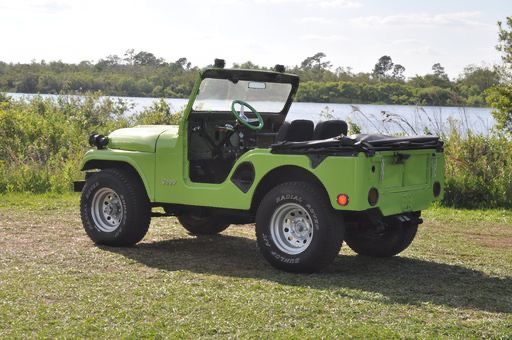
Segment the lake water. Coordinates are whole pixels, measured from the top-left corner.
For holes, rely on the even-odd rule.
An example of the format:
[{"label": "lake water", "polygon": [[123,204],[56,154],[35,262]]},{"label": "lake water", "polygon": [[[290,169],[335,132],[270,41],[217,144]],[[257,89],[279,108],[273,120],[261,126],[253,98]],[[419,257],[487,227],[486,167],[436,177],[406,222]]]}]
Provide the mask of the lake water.
[{"label": "lake water", "polygon": [[[457,128],[462,134],[470,130],[476,133],[487,133],[493,127],[495,122],[492,116],[490,108],[435,107],[427,106],[401,105],[346,104],[294,102],[291,107],[286,120],[307,119],[315,121],[330,119],[338,119],[349,120],[361,127],[363,133],[398,133],[405,132],[409,134],[420,134],[428,131],[434,134],[446,133],[453,127]],[[122,99],[133,105],[133,109],[127,114],[132,114],[142,111],[160,98],[112,97]],[[167,98],[166,101],[173,111],[180,111],[186,106],[188,99]],[[23,97],[30,98],[35,94],[7,93],[15,99]],[[55,95],[40,95],[44,98],[55,98]]]}]

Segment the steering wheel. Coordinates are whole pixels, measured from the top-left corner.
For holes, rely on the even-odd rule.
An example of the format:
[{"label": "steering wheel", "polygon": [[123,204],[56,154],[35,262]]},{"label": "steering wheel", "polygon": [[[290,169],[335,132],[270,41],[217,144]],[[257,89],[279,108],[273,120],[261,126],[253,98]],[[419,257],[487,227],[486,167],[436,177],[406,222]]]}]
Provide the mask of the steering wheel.
[{"label": "steering wheel", "polygon": [[[231,110],[236,119],[243,125],[248,128],[254,130],[261,130],[264,124],[263,119],[260,113],[247,103],[241,100],[234,100],[231,106]],[[249,109],[252,113],[256,115],[257,118],[253,119],[250,118],[245,115],[244,110],[245,107]],[[241,105],[239,112],[235,108],[235,104]],[[256,126],[255,123],[259,123]]]}]

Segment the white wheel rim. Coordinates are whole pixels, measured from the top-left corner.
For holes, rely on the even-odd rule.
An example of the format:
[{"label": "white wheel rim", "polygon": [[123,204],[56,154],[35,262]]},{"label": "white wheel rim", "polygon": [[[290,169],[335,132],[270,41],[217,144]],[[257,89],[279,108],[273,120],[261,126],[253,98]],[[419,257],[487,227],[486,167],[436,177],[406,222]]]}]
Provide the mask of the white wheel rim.
[{"label": "white wheel rim", "polygon": [[113,232],[119,227],[124,215],[124,209],[121,201],[116,192],[109,188],[102,188],[95,193],[92,200],[91,211],[92,218],[96,226],[96,228],[103,232]]},{"label": "white wheel rim", "polygon": [[271,218],[270,230],[272,238],[276,246],[283,252],[290,255],[296,255],[301,253],[307,249],[311,243],[314,231],[313,222],[308,212],[300,205],[293,203],[285,203],[277,208],[274,212]]}]

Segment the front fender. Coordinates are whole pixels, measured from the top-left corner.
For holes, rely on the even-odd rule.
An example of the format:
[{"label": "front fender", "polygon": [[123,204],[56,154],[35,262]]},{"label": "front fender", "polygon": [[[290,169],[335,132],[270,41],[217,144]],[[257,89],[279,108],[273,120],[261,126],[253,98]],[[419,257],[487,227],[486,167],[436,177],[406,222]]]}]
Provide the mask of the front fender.
[{"label": "front fender", "polygon": [[155,190],[154,186],[155,178],[155,154],[147,152],[106,149],[99,150],[91,149],[85,155],[81,164],[81,170],[83,171],[95,169],[101,169],[109,167],[116,167],[116,164],[122,163],[127,164],[133,168],[137,172],[141,179],[145,188],[150,201],[154,201]]}]

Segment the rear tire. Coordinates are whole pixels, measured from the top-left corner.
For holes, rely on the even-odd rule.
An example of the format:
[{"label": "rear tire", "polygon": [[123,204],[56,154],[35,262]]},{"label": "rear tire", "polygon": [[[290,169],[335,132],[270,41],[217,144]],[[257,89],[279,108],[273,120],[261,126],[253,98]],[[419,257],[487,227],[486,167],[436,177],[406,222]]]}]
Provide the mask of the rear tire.
[{"label": "rear tire", "polygon": [[217,216],[208,216],[202,217],[194,214],[184,213],[186,214],[179,215],[178,219],[181,225],[189,232],[194,235],[212,235],[220,233],[226,229],[231,225],[225,222],[224,220]]},{"label": "rear tire", "polygon": [[382,232],[378,233],[373,229],[361,230],[359,229],[347,230],[345,237],[346,244],[355,252],[359,255],[377,257],[390,257],[398,254],[405,250],[413,241],[417,232],[418,226],[417,224],[415,225],[403,225],[389,226]]},{"label": "rear tire", "polygon": [[131,172],[120,169],[105,169],[91,176],[87,179],[81,194],[80,207],[82,223],[87,234],[95,243],[113,246],[129,246],[141,241],[149,229],[151,206],[144,187],[139,178]]},{"label": "rear tire", "polygon": [[263,255],[273,267],[292,272],[313,272],[321,269],[330,264],[339,253],[343,239],[344,225],[339,223],[335,218],[332,208],[324,192],[315,185],[307,182],[288,182],[277,186],[266,194],[262,200],[257,211],[256,220],[256,232],[259,248]]}]

